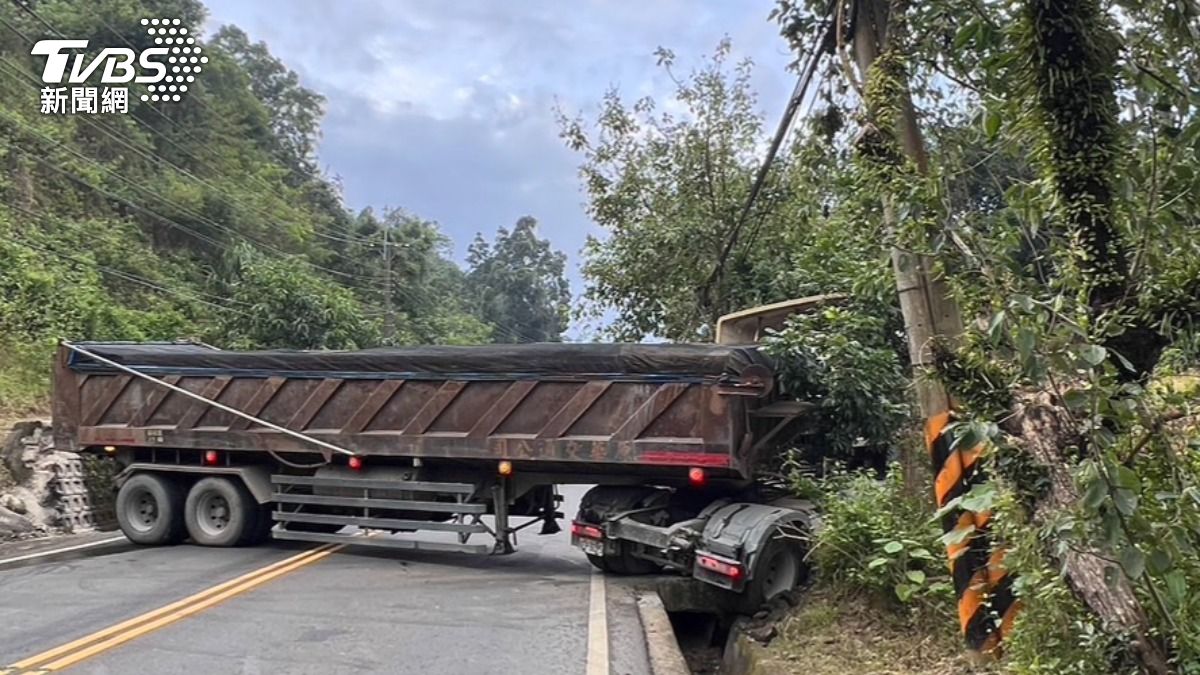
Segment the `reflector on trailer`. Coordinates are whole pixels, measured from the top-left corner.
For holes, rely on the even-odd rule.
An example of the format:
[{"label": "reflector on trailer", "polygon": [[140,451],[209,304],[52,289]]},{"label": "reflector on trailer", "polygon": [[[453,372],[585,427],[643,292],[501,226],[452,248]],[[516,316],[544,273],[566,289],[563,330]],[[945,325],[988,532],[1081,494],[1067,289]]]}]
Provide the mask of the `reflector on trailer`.
[{"label": "reflector on trailer", "polygon": [[511,462],[507,460],[501,460],[498,465],[498,471],[499,475],[503,476],[507,476],[511,475],[513,471],[513,467]]},{"label": "reflector on trailer", "polygon": [[219,455],[217,451],[213,450],[204,451],[203,462],[205,465],[214,466],[218,464],[219,460]]},{"label": "reflector on trailer", "polygon": [[699,467],[693,467],[689,469],[688,476],[689,483],[694,487],[701,487],[705,485],[707,478],[705,471]]},{"label": "reflector on trailer", "polygon": [[604,532],[597,526],[577,521],[573,521],[571,525],[571,533],[573,536],[582,537],[593,539],[604,539]]},{"label": "reflector on trailer", "polygon": [[740,579],[745,572],[739,563],[729,562],[721,560],[709,555],[703,554],[697,554],[696,559],[698,565],[703,568],[730,578],[734,580]]},{"label": "reflector on trailer", "polygon": [[350,469],[355,470],[361,470],[363,467],[363,461],[361,457],[357,456],[351,456],[348,460],[348,465]]}]

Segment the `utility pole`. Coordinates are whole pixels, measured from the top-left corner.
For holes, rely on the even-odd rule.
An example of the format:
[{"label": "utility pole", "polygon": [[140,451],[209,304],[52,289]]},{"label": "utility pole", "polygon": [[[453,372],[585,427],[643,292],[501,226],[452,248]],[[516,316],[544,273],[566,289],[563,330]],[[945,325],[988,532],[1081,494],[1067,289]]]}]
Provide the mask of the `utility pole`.
[{"label": "utility pole", "polygon": [[[933,465],[935,503],[942,508],[957,496],[965,493],[983,476],[977,471],[981,448],[953,448],[952,434],[947,432],[954,403],[942,383],[932,376],[935,342],[958,340],[963,330],[961,313],[943,278],[936,276],[932,257],[896,247],[890,252],[897,292],[904,319],[917,397],[924,422],[926,447]],[[966,534],[963,545],[948,548],[962,634],[969,649],[976,654],[992,654],[1021,605],[1004,589],[1003,549],[992,552],[987,530],[991,514],[957,509],[943,518],[942,529]],[[905,0],[852,0],[854,8],[853,50],[865,92],[873,91],[871,77],[890,77],[893,73],[881,73],[874,67],[881,56],[903,40]],[[906,82],[895,92],[896,100],[878,101],[864,100],[868,116],[877,122],[875,106],[896,106],[892,127],[877,132],[894,137],[900,150],[922,176],[928,173],[928,159]],[[920,462],[909,447],[903,458],[906,485],[912,491],[919,483]],[[883,194],[885,227],[893,233],[899,228],[894,195]],[[993,621],[992,612],[1003,618],[999,625]]]},{"label": "utility pole", "polygon": [[389,345],[394,340],[396,325],[393,295],[393,279],[392,248],[390,244],[390,226],[385,224],[383,231],[383,243],[382,250],[385,273],[384,296],[385,311],[384,318],[384,339]]},{"label": "utility pole", "polygon": [[[930,257],[896,247],[890,252],[899,302],[904,319],[915,388],[922,417],[927,421],[946,414],[953,407],[950,397],[940,382],[929,376],[933,363],[933,347],[936,340],[956,340],[964,330],[959,309],[944,281],[933,273],[933,262]],[[854,55],[862,82],[867,83],[871,75],[871,69],[886,41],[890,6],[886,0],[856,0],[853,42]],[[899,107],[896,128],[888,131],[895,134],[902,151],[922,175],[928,173],[928,159],[910,95],[906,86]],[[908,452],[903,461],[907,484],[911,487],[920,473],[918,461]],[[891,231],[897,227],[895,205],[891,199],[884,199],[885,224]]]}]

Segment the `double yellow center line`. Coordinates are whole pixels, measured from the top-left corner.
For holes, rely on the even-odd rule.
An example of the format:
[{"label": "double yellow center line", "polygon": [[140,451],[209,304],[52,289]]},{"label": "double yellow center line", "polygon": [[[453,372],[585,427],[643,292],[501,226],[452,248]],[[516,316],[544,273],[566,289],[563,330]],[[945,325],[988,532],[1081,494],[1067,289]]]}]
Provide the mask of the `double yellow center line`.
[{"label": "double yellow center line", "polygon": [[47,673],[62,670],[90,657],[114,648],[148,633],[204,610],[230,598],[246,592],[290,572],[318,561],[343,548],[344,544],[326,544],[258,569],[162,607],[12,664],[0,670],[0,675],[14,675],[18,673]]}]

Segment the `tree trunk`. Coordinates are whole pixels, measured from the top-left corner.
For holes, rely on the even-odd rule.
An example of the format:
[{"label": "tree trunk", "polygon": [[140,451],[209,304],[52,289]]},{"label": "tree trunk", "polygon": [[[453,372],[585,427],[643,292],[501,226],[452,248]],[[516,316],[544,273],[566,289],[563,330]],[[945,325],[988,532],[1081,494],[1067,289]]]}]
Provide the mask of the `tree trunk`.
[{"label": "tree trunk", "polygon": [[[1149,623],[1128,579],[1117,564],[1101,557],[1096,550],[1070,550],[1061,560],[1068,583],[1077,596],[1104,624],[1109,632],[1131,635],[1133,652],[1150,673],[1166,675],[1171,672],[1167,658],[1158,644],[1149,634]],[[1061,450],[1082,443],[1066,410],[1054,404],[1048,393],[1026,395],[1016,405],[1012,414],[1004,424],[1004,429],[1030,457],[1048,472],[1049,488],[1037,505],[1033,520],[1038,523],[1045,522],[1051,515],[1075,509],[1082,499],[1076,486],[1072,470],[1077,464]],[[1110,584],[1106,579],[1106,570],[1114,568],[1116,583]]]}]

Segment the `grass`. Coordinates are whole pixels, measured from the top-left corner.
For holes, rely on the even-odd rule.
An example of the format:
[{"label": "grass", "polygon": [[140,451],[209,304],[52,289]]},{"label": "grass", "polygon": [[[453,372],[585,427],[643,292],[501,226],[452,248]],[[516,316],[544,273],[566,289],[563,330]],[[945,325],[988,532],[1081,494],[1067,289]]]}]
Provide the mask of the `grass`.
[{"label": "grass", "polygon": [[863,597],[837,592],[828,588],[817,587],[806,593],[799,607],[779,625],[779,634],[766,648],[766,671],[810,675],[845,675],[849,673],[879,675],[931,675],[998,672],[987,666],[972,665],[953,626],[944,616],[928,614],[902,615],[890,607],[877,606]]}]

